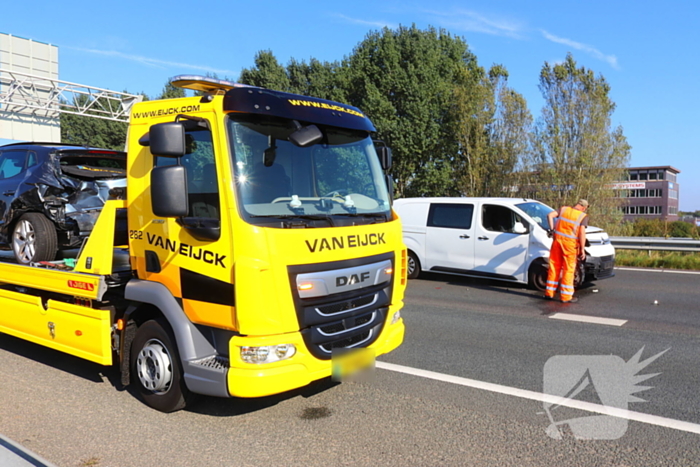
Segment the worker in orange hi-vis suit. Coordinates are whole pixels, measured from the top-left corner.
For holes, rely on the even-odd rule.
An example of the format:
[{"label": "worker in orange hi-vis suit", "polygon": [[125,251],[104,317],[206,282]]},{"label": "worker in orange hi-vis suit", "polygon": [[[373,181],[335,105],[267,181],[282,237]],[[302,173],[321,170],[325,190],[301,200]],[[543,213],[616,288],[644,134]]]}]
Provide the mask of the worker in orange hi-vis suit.
[{"label": "worker in orange hi-vis suit", "polygon": [[[574,277],[578,257],[585,260],[585,253],[584,249],[586,240],[585,229],[588,224],[588,215],[585,213],[588,207],[588,202],[584,199],[580,199],[574,207],[564,206],[558,211],[549,212],[548,221],[550,228],[549,232],[553,237],[553,243],[550,251],[549,266],[545,295],[545,299],[553,299],[556,291],[559,286],[562,303],[572,303],[578,301],[574,296]],[[555,226],[554,218],[558,218]]]}]

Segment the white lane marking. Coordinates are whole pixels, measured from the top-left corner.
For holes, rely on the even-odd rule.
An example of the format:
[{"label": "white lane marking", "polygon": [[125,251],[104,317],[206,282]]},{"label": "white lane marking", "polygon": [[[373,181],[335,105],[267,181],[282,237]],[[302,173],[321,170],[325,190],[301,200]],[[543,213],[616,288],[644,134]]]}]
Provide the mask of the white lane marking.
[{"label": "white lane marking", "polygon": [[549,318],[562,320],[582,322],[587,323],[607,325],[616,326],[622,326],[628,321],[626,320],[597,317],[582,315],[566,313],[556,313],[549,316]]},{"label": "white lane marking", "polygon": [[654,269],[637,268],[629,267],[615,267],[614,269],[631,271],[648,272],[670,273],[675,274],[681,274],[700,275],[700,271],[694,271],[676,270]]},{"label": "white lane marking", "polygon": [[700,424],[688,422],[611,407],[593,403],[516,388],[465,378],[394,364],[376,361],[374,365],[378,368],[425,378],[488,391],[550,404],[563,406],[644,423],[696,434],[700,434]]}]

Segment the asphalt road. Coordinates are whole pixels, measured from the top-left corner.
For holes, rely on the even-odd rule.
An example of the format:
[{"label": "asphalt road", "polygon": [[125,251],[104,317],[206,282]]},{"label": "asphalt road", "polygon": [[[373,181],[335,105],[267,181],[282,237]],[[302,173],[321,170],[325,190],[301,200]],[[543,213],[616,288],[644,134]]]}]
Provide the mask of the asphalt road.
[{"label": "asphalt road", "polygon": [[[444,276],[427,276],[409,283],[403,315],[408,329],[404,345],[391,354],[380,358],[380,365],[400,365],[412,373],[431,370],[439,380],[378,368],[372,382],[334,384],[324,381],[290,394],[255,400],[205,398],[191,409],[167,415],[151,410],[118,385],[118,372],[0,334],[0,432],[59,466],[404,466],[408,465],[559,466],[667,466],[700,464],[700,436],[692,431],[700,426],[700,407],[698,359],[700,328],[700,275],[618,270],[617,277],[591,285],[579,292],[580,303],[566,305],[542,300],[531,290],[501,283]],[[628,402],[628,409],[648,421],[618,419],[608,427],[589,410],[546,406],[522,395],[542,393],[545,384],[563,383],[564,389],[578,385],[576,367],[588,364],[588,385],[574,398],[598,405],[630,394],[621,392],[621,374],[659,374],[645,381],[625,380],[652,388],[635,394],[648,402]],[[554,439],[546,433],[551,421],[584,420],[581,433],[614,439],[575,439],[576,422],[560,425],[563,439]],[[561,314],[620,320],[617,326],[552,319]],[[641,361],[666,351],[643,369],[630,367],[641,348]],[[484,389],[474,388],[482,383],[492,383]],[[593,422],[586,432],[585,417]],[[657,425],[666,420],[672,428]]]}]

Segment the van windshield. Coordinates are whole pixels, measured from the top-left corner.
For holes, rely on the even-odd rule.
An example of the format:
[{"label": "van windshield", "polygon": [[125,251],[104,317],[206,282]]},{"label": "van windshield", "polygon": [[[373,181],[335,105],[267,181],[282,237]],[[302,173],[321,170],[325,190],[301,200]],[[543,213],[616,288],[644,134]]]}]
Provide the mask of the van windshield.
[{"label": "van windshield", "polygon": [[248,222],[273,226],[276,222],[281,227],[297,226],[313,227],[382,222],[390,219],[390,201],[384,178],[373,143],[367,132],[318,125],[323,134],[323,142],[307,147],[297,147],[286,139],[297,129],[296,122],[280,118],[230,114],[227,125],[234,162],[234,177],[239,208]]},{"label": "van windshield", "polygon": [[530,217],[541,227],[546,230],[550,229],[549,228],[547,217],[550,212],[554,211],[554,209],[540,202],[534,201],[532,202],[528,202],[517,204],[515,205],[524,212]]}]

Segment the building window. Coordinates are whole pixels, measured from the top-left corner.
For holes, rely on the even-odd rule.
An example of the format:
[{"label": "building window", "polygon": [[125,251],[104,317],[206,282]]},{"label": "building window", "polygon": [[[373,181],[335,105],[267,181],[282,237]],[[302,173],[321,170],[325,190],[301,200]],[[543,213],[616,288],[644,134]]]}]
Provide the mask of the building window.
[{"label": "building window", "polygon": [[649,174],[649,180],[656,180],[657,178],[657,172],[655,171],[650,171]]},{"label": "building window", "polygon": [[674,190],[673,189],[669,190],[669,198],[672,199],[677,199],[678,197],[678,190]]},{"label": "building window", "polygon": [[638,180],[638,173],[636,172],[630,172],[629,177],[630,180]]},{"label": "building window", "polygon": [[645,172],[643,172],[639,174],[639,180],[647,180],[648,178],[648,174]]}]

